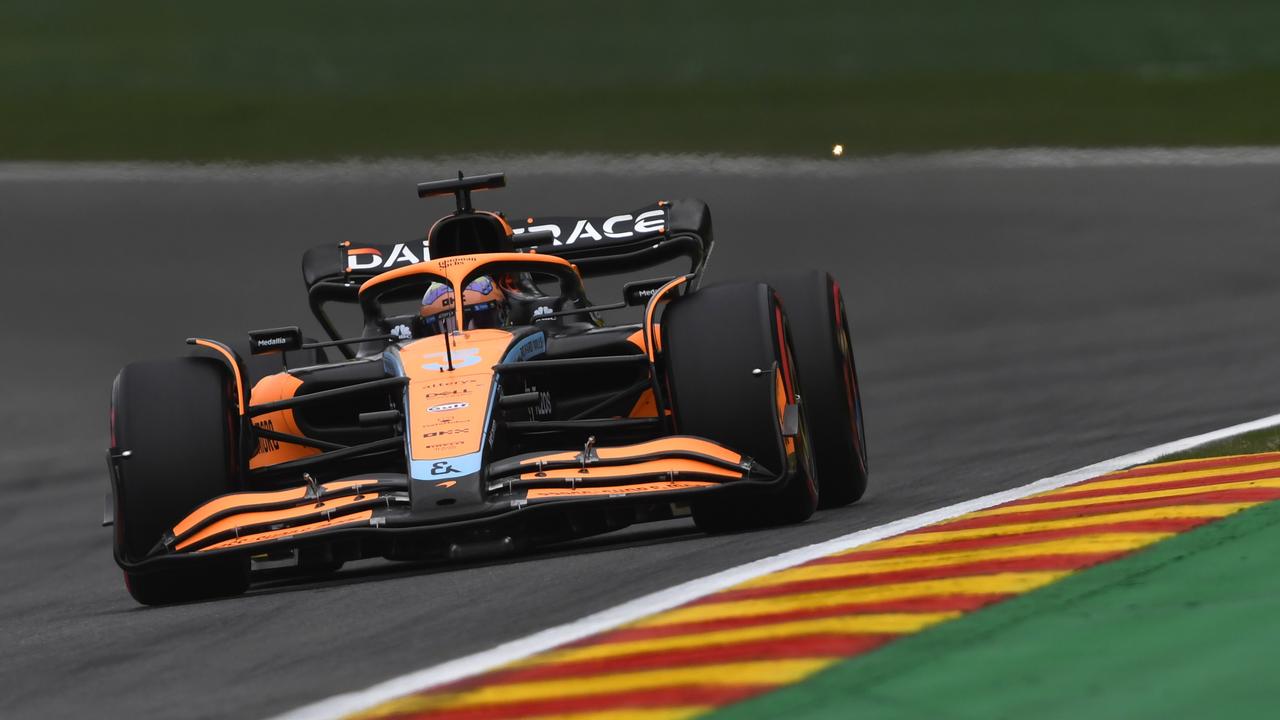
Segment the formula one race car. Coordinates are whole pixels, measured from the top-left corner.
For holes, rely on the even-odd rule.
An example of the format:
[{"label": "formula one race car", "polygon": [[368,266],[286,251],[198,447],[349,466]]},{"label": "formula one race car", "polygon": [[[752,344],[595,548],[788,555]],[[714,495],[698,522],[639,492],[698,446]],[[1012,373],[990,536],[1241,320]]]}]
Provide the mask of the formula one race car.
[{"label": "formula one race car", "polygon": [[[132,596],[141,603],[158,604],[242,593],[255,564],[309,573],[332,571],[347,561],[372,557],[411,560],[484,556],[690,514],[701,529],[718,532],[804,521],[820,506],[844,505],[863,495],[867,474],[861,405],[841,290],[824,271],[766,275],[759,281],[698,287],[713,244],[709,208],[698,200],[666,201],[612,217],[528,218],[514,230],[503,215],[472,209],[471,192],[506,185],[502,174],[465,177],[419,184],[419,196],[454,195],[458,209],[435,223],[422,241],[389,245],[330,244],[307,251],[302,266],[312,308],[329,341],[307,341],[296,326],[250,332],[247,358],[220,341],[192,338],[193,356],[127,365],[115,379],[111,406],[110,495],[106,523],[114,523],[114,552]],[[689,273],[626,283],[617,302],[592,305],[582,278],[630,272],[686,260]],[[364,327],[354,338],[342,338],[329,311],[356,304]],[[609,325],[600,315],[632,307],[640,323]],[[345,356],[329,363],[328,350]]]}]

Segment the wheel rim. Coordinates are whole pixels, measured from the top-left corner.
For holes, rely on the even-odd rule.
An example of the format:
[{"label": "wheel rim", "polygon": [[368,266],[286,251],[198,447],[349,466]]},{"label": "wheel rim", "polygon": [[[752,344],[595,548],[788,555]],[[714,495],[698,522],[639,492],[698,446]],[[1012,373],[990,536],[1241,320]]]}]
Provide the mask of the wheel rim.
[{"label": "wheel rim", "polygon": [[794,373],[795,363],[791,350],[789,333],[781,307],[775,303],[774,310],[781,361],[779,371],[783,376],[788,401],[797,403],[797,410],[800,414],[798,421],[798,437],[795,443],[798,462],[804,465],[803,470],[806,476],[806,483],[811,499],[819,497],[819,485],[815,466],[802,407],[796,399],[797,395]]},{"label": "wheel rim", "polygon": [[832,295],[839,349],[841,356],[841,372],[844,382],[849,415],[854,424],[854,433],[857,438],[857,454],[864,474],[867,468],[866,444],[860,393],[858,387],[856,372],[843,297],[838,284],[832,280]]}]

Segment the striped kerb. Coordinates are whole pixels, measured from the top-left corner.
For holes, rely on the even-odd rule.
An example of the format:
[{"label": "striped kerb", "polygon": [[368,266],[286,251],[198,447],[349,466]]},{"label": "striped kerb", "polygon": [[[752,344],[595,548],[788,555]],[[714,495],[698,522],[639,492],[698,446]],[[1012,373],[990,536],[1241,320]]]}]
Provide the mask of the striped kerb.
[{"label": "striped kerb", "polygon": [[391,700],[353,717],[494,720],[510,718],[561,718],[579,720],[662,720],[693,717],[804,679],[837,662],[1016,595],[1027,593],[1085,568],[1122,556],[1176,534],[1280,497],[1280,452],[1140,466],[973,513],[756,578],[690,603],[471,678]]}]

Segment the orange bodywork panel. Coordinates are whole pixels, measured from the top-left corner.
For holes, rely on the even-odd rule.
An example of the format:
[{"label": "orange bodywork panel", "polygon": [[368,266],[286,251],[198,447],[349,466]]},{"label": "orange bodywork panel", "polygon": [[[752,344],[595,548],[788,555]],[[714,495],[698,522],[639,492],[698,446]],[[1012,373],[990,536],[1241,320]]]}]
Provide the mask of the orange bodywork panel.
[{"label": "orange bodywork panel", "polygon": [[[478,329],[447,335],[440,335],[415,341],[402,348],[399,354],[405,373],[410,379],[408,390],[410,426],[409,446],[412,460],[438,460],[480,451],[493,380],[493,366],[501,362],[511,343],[512,333],[494,329]],[[445,347],[446,340],[450,342],[453,371],[444,370],[448,362]]]},{"label": "orange bodywork panel", "polygon": [[[247,512],[230,516],[214,522],[177,544],[176,549],[181,550],[195,543],[222,532],[244,526],[293,520],[311,515],[323,518],[325,513],[358,502],[362,502],[372,497],[377,497],[376,492],[364,496],[354,495],[344,496],[328,499],[323,499],[319,502],[307,502],[301,505],[282,510]],[[348,520],[345,516],[341,520]]]},{"label": "orange bodywork panel", "polygon": [[[256,469],[321,454],[320,449],[267,438],[260,438],[256,452],[249,460],[249,469]],[[263,378],[254,386],[250,401],[250,407],[293,397],[303,381],[288,373],[278,373]],[[292,409],[287,408],[254,418],[253,423],[255,427],[296,435],[302,435]]]},{"label": "orange bodywork panel", "polygon": [[497,220],[504,229],[507,236],[509,237],[513,236],[513,229],[501,214],[488,211],[481,210],[476,213],[487,215]]},{"label": "orange bodywork panel", "polygon": [[688,281],[688,277],[681,276],[670,281],[657,290],[650,298],[646,307],[644,319],[644,329],[651,329],[651,335],[654,339],[654,347],[645,347],[650,362],[655,362],[656,352],[661,352],[659,330],[660,324],[655,322],[654,318],[657,308],[667,293]]},{"label": "orange bodywork panel", "polygon": [[[600,447],[594,452],[601,462],[563,467],[564,463],[579,463],[582,453],[571,451],[550,453],[521,460],[519,479],[524,481],[547,480],[581,481],[618,479],[620,484],[594,487],[538,488],[528,490],[528,499],[583,495],[610,495],[668,491],[722,484],[714,479],[735,480],[743,478],[747,472],[746,468],[721,466],[716,461],[738,465],[745,460],[740,454],[707,440],[685,436],[675,436],[619,447]],[[679,479],[680,474],[713,478],[707,481]],[[639,481],[668,474],[668,481]],[[557,464],[562,466],[551,468],[539,468],[539,464]]]},{"label": "orange bodywork panel", "polygon": [[199,338],[191,338],[188,342],[195,345],[209,349],[221,355],[225,358],[233,373],[233,378],[236,385],[237,408],[239,415],[244,415],[246,409],[243,404],[244,392],[244,380],[241,375],[239,363],[233,353],[219,343]]},{"label": "orange bodywork panel", "polygon": [[[612,460],[648,456],[669,452],[682,452],[702,454],[731,463],[740,463],[743,459],[742,455],[711,441],[687,436],[672,436],[626,446],[597,448],[596,453],[601,459]],[[566,451],[522,460],[521,465],[534,465],[538,462],[575,461],[581,456],[577,451]]]},{"label": "orange bodywork panel", "polygon": [[628,414],[629,418],[658,417],[655,395],[651,389],[646,389],[641,393],[636,402]]},{"label": "orange bodywork panel", "polygon": [[307,490],[304,486],[277,491],[269,492],[237,493],[216,498],[199,507],[176,525],[173,529],[175,535],[180,536],[210,517],[225,511],[240,507],[250,507],[304,499]]},{"label": "orange bodywork panel", "polygon": [[[308,488],[301,486],[274,491],[233,493],[212,499],[193,511],[173,528],[174,536],[180,536],[217,514],[240,508],[245,512],[254,512],[254,509],[290,501],[301,501],[306,498]],[[373,479],[358,479],[324,483],[321,487],[326,491],[335,491],[363,485],[372,485],[378,482]]]},{"label": "orange bodywork panel", "polygon": [[[627,340],[641,350],[641,352],[647,352],[647,347],[644,336],[645,334],[643,329],[636,331],[627,337]],[[653,323],[653,329],[654,341],[658,351],[661,352],[661,339],[660,332],[661,323]]]},{"label": "orange bodywork panel", "polygon": [[423,274],[444,276],[452,282],[457,283],[470,274],[472,270],[482,265],[498,262],[538,263],[573,268],[572,264],[562,258],[554,256],[523,253],[489,253],[487,254],[452,256],[409,265],[384,272],[364,282],[359,289],[360,294],[387,281],[403,277]]},{"label": "orange bodywork panel", "polygon": [[653,475],[660,475],[665,473],[709,475],[728,478],[740,478],[745,473],[694,460],[673,458],[647,461],[623,465],[597,466],[588,465],[585,469],[577,468],[547,469],[541,473],[530,472],[519,475],[521,480],[530,480],[542,478],[561,479],[583,479]]}]

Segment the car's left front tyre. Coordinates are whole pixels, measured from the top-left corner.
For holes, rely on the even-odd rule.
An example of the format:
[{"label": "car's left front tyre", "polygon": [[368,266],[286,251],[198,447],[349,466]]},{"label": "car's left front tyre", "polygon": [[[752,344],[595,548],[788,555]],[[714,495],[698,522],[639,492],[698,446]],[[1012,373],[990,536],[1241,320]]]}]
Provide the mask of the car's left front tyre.
[{"label": "car's left front tyre", "polygon": [[[772,287],[759,283],[738,283],[701,289],[673,302],[662,319],[662,344],[677,431],[714,440],[764,465],[784,479],[775,491],[712,498],[694,503],[693,514],[697,526],[707,532],[737,531],[802,522],[811,516],[818,504],[818,492],[804,408],[795,398],[802,393],[785,314]],[[780,430],[789,405],[795,409],[795,434],[784,438]]]}]

